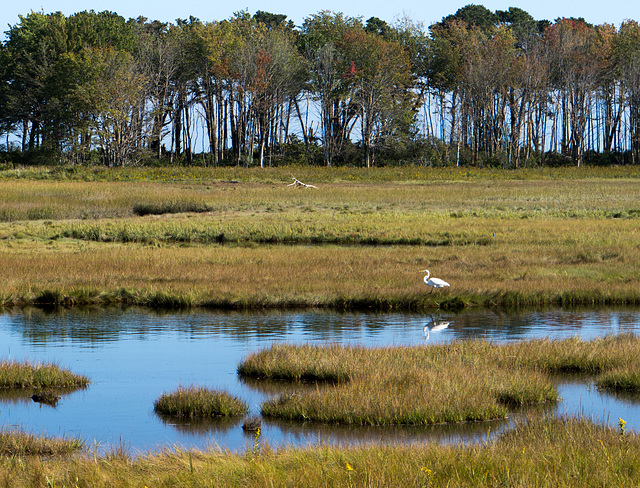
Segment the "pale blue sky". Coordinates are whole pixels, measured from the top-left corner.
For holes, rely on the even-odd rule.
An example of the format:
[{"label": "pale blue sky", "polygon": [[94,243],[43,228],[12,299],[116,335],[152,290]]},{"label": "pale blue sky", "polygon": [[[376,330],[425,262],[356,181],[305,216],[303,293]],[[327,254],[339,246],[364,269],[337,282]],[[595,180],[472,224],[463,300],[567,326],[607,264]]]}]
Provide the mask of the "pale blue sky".
[{"label": "pale blue sky", "polygon": [[610,23],[619,26],[624,19],[640,20],[640,3],[636,0],[587,0],[583,1],[557,0],[540,0],[512,1],[502,0],[480,1],[390,0],[386,1],[368,0],[341,1],[327,0],[321,2],[249,0],[232,1],[192,0],[173,1],[143,0],[3,0],[0,10],[0,32],[5,32],[9,26],[19,22],[19,15],[25,15],[32,11],[43,11],[47,13],[58,11],[68,15],[85,10],[111,10],[126,18],[142,16],[155,20],[174,22],[178,18],[187,18],[191,15],[204,21],[221,20],[231,17],[235,11],[246,9],[252,14],[259,10],[285,14],[299,26],[305,17],[321,10],[342,12],[350,16],[360,16],[365,20],[374,15],[390,23],[402,16],[406,16],[427,26],[456,11],[460,7],[472,3],[483,5],[492,11],[505,10],[510,6],[516,6],[528,12],[537,20],[546,19],[552,21],[559,17],[582,17],[594,24]]}]

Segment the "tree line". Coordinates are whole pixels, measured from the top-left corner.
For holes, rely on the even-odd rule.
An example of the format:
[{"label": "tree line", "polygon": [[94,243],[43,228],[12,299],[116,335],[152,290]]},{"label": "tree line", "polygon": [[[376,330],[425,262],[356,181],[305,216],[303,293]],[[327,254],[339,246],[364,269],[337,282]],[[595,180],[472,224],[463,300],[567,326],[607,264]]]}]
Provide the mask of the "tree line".
[{"label": "tree line", "polygon": [[261,166],[290,162],[327,165],[359,164],[367,167],[384,164],[468,164],[513,167],[529,164],[636,164],[640,155],[640,25],[630,19],[619,26],[590,24],[581,19],[537,20],[520,8],[492,12],[479,5],[467,5],[428,28],[405,18],[392,25],[374,16],[366,21],[325,10],[307,17],[299,28],[281,14],[242,11],[223,21],[204,22],[192,17],[172,23],[124,18],[113,12],[84,11],[70,16],[32,12],[10,27],[0,49],[0,157],[13,161],[119,165],[164,163]]}]

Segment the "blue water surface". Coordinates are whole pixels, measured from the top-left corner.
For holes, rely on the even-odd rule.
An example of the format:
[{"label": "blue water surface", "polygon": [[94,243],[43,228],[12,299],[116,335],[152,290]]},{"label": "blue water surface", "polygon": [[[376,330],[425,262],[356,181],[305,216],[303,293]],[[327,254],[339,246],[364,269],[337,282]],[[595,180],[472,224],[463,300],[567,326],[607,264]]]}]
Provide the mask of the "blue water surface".
[{"label": "blue water surface", "polygon": [[[171,392],[179,386],[195,385],[224,389],[249,403],[251,415],[259,414],[261,402],[287,387],[243,382],[236,375],[237,364],[248,354],[273,343],[360,344],[372,347],[395,345],[431,345],[455,340],[480,338],[498,342],[517,341],[534,338],[558,339],[575,336],[588,340],[609,334],[640,333],[640,309],[530,311],[515,313],[499,313],[491,311],[468,311],[463,313],[417,314],[371,314],[316,311],[255,313],[153,313],[145,310],[112,308],[92,310],[80,309],[46,312],[39,309],[17,310],[0,314],[0,359],[53,362],[90,378],[89,388],[64,395],[56,407],[34,403],[27,394],[0,393],[0,428],[18,428],[37,434],[78,436],[101,451],[122,445],[136,454],[174,446],[204,449],[221,447],[236,450],[249,449],[255,439],[241,428],[243,419],[197,423],[180,423],[161,418],[153,412],[153,403],[163,392]],[[483,440],[489,430],[494,434],[508,427],[509,420],[493,422],[490,430],[486,423],[430,427],[360,428],[262,421],[261,441],[276,445],[305,445],[317,443],[386,441],[399,442],[463,442]],[[601,393],[588,382],[560,383],[561,402],[551,410],[560,414],[585,415],[616,426],[620,417],[625,418],[629,429],[640,430],[640,398]]]}]

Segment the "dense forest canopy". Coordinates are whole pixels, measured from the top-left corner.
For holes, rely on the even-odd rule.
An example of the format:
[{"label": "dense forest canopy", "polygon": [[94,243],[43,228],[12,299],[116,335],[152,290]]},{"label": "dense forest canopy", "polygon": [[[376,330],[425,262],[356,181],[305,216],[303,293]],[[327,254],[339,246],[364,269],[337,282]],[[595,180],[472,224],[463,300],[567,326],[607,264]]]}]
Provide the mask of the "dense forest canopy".
[{"label": "dense forest canopy", "polygon": [[373,16],[366,21],[325,10],[308,16],[298,28],[284,14],[239,11],[227,20],[208,22],[192,17],[171,24],[140,18],[128,20],[113,12],[84,11],[70,16],[32,12],[10,27],[0,48],[0,161],[27,163],[57,163],[122,165],[141,164],[268,165],[293,162],[325,165],[356,164],[368,167],[387,164],[522,166],[526,165],[637,164],[640,150],[640,25],[631,19],[618,26],[592,25],[579,18],[539,20],[517,7],[493,12],[480,5],[468,5],[427,28],[406,18],[391,25]]}]

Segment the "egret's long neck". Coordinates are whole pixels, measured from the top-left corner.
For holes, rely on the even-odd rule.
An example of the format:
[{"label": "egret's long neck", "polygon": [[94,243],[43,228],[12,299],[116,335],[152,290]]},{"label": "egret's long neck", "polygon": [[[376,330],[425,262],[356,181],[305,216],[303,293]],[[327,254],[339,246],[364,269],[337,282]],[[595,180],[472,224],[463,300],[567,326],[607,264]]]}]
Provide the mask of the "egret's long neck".
[{"label": "egret's long neck", "polygon": [[430,271],[428,270],[426,270],[426,274],[427,272],[425,279],[426,280],[428,280],[430,277]]}]

